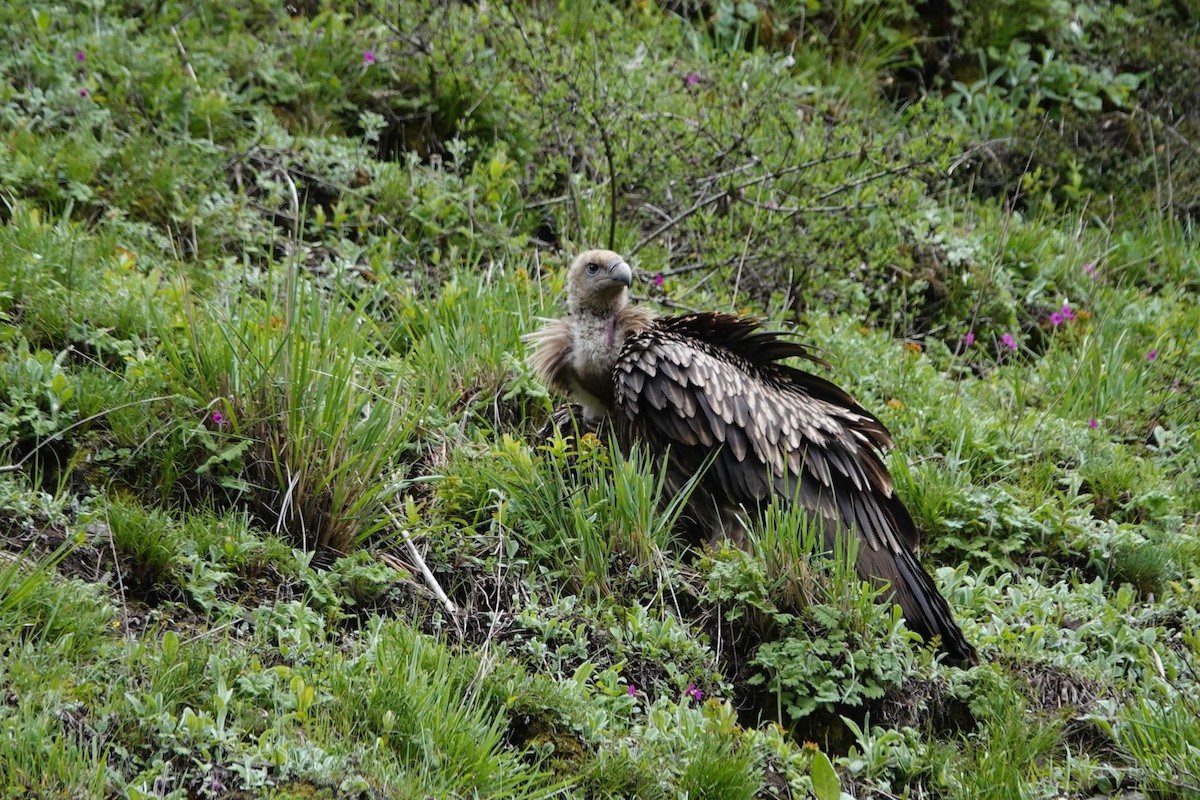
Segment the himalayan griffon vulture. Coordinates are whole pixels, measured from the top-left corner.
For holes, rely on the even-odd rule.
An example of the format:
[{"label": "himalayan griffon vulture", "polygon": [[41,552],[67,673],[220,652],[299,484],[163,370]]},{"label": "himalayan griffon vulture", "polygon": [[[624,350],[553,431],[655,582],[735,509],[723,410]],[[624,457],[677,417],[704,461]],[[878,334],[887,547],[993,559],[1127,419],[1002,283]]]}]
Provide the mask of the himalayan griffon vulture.
[{"label": "himalayan griffon vulture", "polygon": [[[679,491],[697,471],[704,471],[683,515],[713,538],[724,535],[741,544],[744,539],[743,519],[773,499],[799,503],[824,522],[828,547],[838,529],[850,531],[859,539],[856,568],[860,577],[889,587],[912,629],[928,639],[936,635],[952,662],[976,662],[976,652],[953,619],[949,606],[913,553],[919,539],[913,519],[896,494],[880,454],[894,444],[885,426],[842,390],[826,380],[781,362],[792,356],[824,364],[802,345],[761,329],[758,321],[715,312],[660,318],[630,303],[631,268],[617,253],[595,249],[578,255],[567,275],[569,315],[530,335],[532,367],[549,386],[573,398],[582,409],[581,428],[610,427],[622,449],[643,444],[660,464],[665,456],[668,489]],[[560,428],[575,414],[561,411],[555,414]]]}]

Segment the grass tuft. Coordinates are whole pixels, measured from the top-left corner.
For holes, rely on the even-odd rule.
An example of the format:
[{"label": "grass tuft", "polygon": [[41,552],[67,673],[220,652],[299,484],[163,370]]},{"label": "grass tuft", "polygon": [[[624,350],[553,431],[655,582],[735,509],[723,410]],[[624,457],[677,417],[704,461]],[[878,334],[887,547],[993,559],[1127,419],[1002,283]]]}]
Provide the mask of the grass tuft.
[{"label": "grass tuft", "polygon": [[373,348],[369,329],[357,313],[310,288],[291,271],[277,301],[245,299],[215,317],[193,306],[185,320],[160,320],[163,341],[173,341],[170,325],[185,324],[191,329],[182,346],[171,344],[164,351],[174,384],[191,409],[189,420],[179,422],[175,435],[194,465],[193,491],[204,491],[193,503],[211,495],[247,507],[263,525],[286,536],[296,547],[330,558],[351,552],[385,525],[384,505],[393,499],[422,425],[422,384],[376,385],[366,369]]}]

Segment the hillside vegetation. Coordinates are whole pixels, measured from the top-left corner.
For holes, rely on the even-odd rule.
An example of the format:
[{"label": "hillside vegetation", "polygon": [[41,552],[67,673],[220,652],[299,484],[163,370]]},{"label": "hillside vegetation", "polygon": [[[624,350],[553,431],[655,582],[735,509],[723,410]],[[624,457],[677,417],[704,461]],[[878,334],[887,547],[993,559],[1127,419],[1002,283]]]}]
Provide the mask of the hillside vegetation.
[{"label": "hillside vegetation", "polygon": [[[639,0],[538,2],[69,0],[0,7],[0,786],[5,797],[540,798],[1182,798],[1200,796],[1200,51],[1197,2],[1052,0]],[[635,297],[664,315],[699,308],[759,315],[822,350],[831,378],[882,419],[899,441],[887,464],[923,535],[921,554],[982,660],[970,670],[945,665],[793,511],[772,508],[743,549],[689,546],[676,538],[659,474],[595,437],[538,439],[556,402],[525,365],[522,337],[563,311],[564,270],[575,252],[596,245],[620,251],[636,268]]]}]

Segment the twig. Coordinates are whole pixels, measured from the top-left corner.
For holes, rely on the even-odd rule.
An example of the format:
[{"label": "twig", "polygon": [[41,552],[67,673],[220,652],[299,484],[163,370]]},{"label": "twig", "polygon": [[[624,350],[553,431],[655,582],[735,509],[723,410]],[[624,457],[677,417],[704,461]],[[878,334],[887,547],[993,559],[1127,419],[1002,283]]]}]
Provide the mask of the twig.
[{"label": "twig", "polygon": [[[565,203],[572,202],[572,193],[568,193],[538,200],[531,200],[524,205],[525,209],[535,209]],[[599,191],[607,188],[610,181],[606,179],[595,185],[580,191],[579,195],[583,197],[587,197]]]},{"label": "twig", "polygon": [[858,211],[873,210],[880,207],[878,203],[856,203],[837,206],[821,206],[801,207],[796,209],[795,214],[805,213],[816,214],[820,213],[827,214],[840,213],[850,211]]},{"label": "twig", "polygon": [[[737,261],[737,269],[732,293],[730,299],[730,312],[736,311],[736,302],[739,290],[746,258],[754,230],[757,223],[760,209],[756,207],[753,212],[753,218],[747,229],[742,248]],[[761,198],[761,183],[759,186],[759,195]]]},{"label": "twig", "polygon": [[163,395],[121,404],[109,409],[105,409],[75,422],[52,434],[39,442],[27,453],[20,459],[12,464],[0,466],[0,474],[19,470],[43,447],[61,438],[66,434],[75,429],[117,411],[134,406],[183,397],[179,394]]},{"label": "twig", "polygon": [[[176,42],[182,61],[184,70],[193,85],[199,89],[201,87],[183,42],[177,31],[176,27],[172,24],[171,32]],[[208,129],[209,139],[214,139],[213,135],[211,115],[206,112],[205,121]],[[185,103],[184,120],[184,130],[188,129],[188,120],[190,113],[190,105]]]},{"label": "twig", "polygon": [[728,260],[726,264],[715,268],[711,270],[698,281],[689,285],[676,295],[677,302],[680,302],[702,287],[708,282],[719,274],[719,270],[724,266],[728,266]]},{"label": "twig", "polygon": [[836,187],[818,196],[817,201],[823,201],[842,193],[887,176],[906,172],[931,165],[932,161],[920,161],[907,163],[874,172],[856,180]]},{"label": "twig", "polygon": [[641,209],[645,209],[657,215],[665,220],[670,219],[670,214],[665,210],[647,201],[643,201],[637,206]]},{"label": "twig", "polygon": [[700,261],[672,269],[662,271],[661,274],[665,277],[670,277],[706,268],[710,265],[706,262]]},{"label": "twig", "polygon": [[300,224],[301,220],[300,205],[297,188],[287,168],[281,162],[275,165],[277,173],[282,175],[289,189],[293,212],[293,235],[298,242],[301,234]]},{"label": "twig", "polygon": [[632,256],[661,235],[702,209],[747,188],[794,173],[802,171],[818,165],[860,156],[863,151],[855,150],[814,159],[763,175],[721,191],[706,198],[699,200],[683,212],[661,224],[631,249],[628,255]]},{"label": "twig", "polygon": [[402,526],[399,520],[391,509],[385,509],[395,528],[400,533],[409,555],[420,570],[427,586],[436,596],[451,615],[457,614],[458,610],[456,606],[447,596],[415,546],[412,541],[410,532]]},{"label": "twig", "polygon": [[[433,51],[432,43],[422,40],[416,35],[407,33],[376,8],[375,4],[359,3],[360,8],[366,7],[377,20],[386,27],[398,38],[405,41],[424,55],[431,55]],[[421,22],[417,27],[423,27],[428,20],[428,16],[425,21]]]},{"label": "twig", "polygon": [[701,209],[729,195],[732,190],[725,190],[707,198],[698,201],[685,211],[663,223],[630,250],[629,256],[633,256],[645,246]]},{"label": "twig", "polygon": [[670,309],[685,311],[689,313],[702,313],[705,309],[691,306],[671,300],[664,297],[653,297],[653,298],[634,296],[634,299],[640,302],[653,302]]},{"label": "twig", "polygon": [[190,61],[190,59],[174,24],[170,29],[175,40],[182,59],[184,68],[188,76],[195,85],[199,86],[198,80]]},{"label": "twig", "polygon": [[106,521],[105,525],[108,535],[108,543],[113,562],[113,572],[115,576],[120,600],[122,621],[126,635],[130,632],[128,605],[122,572],[121,559],[116,549],[115,542],[110,525]]},{"label": "twig", "polygon": [[[618,184],[614,154],[607,127],[601,119],[594,108],[589,107],[588,112],[601,138],[609,179],[609,226],[607,247],[612,250],[616,245],[616,238],[618,191]],[[599,84],[598,64],[599,60],[599,53],[593,53],[597,57],[593,60],[594,78]],[[573,82],[569,82],[574,92],[575,90]],[[593,40],[593,51],[596,47],[595,40]]]}]

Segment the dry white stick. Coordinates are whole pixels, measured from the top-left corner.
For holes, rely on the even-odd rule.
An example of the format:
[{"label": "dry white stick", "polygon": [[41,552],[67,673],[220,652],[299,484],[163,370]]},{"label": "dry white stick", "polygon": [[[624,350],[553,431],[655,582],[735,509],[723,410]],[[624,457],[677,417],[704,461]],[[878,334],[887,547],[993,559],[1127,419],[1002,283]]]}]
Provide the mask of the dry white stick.
[{"label": "dry white stick", "polygon": [[171,31],[177,44],[178,49],[183,60],[183,65],[188,76],[194,84],[199,85],[199,82],[190,62],[190,59],[175,26],[171,25]]},{"label": "dry white stick", "polygon": [[391,510],[387,509],[388,514],[395,527],[399,531],[410,556],[416,564],[421,573],[428,587],[437,597],[450,614],[456,614],[458,610],[456,606],[445,593],[413,543],[410,532],[401,525],[398,519]]}]

